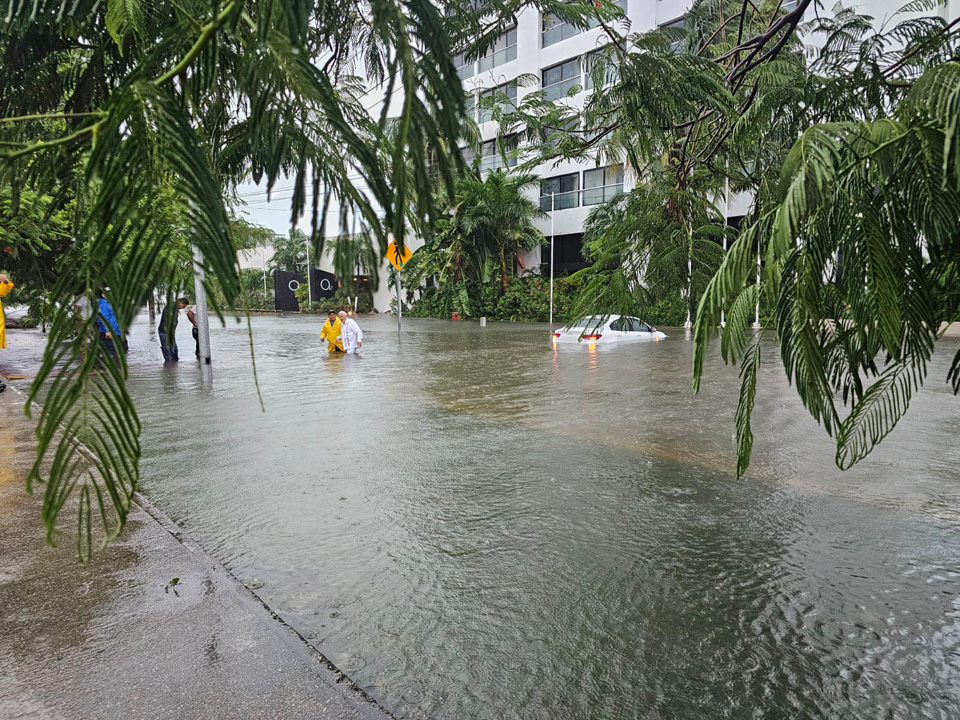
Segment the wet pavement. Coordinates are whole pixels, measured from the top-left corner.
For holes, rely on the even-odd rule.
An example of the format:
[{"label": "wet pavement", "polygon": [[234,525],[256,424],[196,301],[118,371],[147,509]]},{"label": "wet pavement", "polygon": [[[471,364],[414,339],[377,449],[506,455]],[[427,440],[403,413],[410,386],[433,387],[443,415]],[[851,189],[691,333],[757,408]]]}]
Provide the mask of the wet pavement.
[{"label": "wet pavement", "polygon": [[[619,348],[552,348],[545,326],[409,320],[402,345],[389,317],[360,318],[365,333],[363,358],[328,357],[319,341],[319,317],[253,318],[257,366],[266,412],[262,412],[254,384],[245,324],[213,328],[214,381],[203,381],[193,360],[164,368],[155,336],[142,320],[131,332],[131,386],[144,426],[143,492],[307,640],[397,716],[414,718],[601,719],[654,718],[955,718],[960,699],[960,404],[942,380],[960,341],[946,339],[907,418],[868,460],[845,474],[835,468],[831,441],[807,414],[775,364],[776,347],[766,340],[755,417],[755,460],[746,479],[735,479],[733,423],[738,387],[737,368],[724,368],[712,352],[702,394],[690,392],[691,341],[678,329],[664,341]],[[43,338],[32,332],[13,332],[0,364],[27,368],[38,357]],[[190,358],[193,345],[184,331],[180,354]]]},{"label": "wet pavement", "polygon": [[178,718],[336,718],[378,720],[388,716],[306,644],[169,520],[147,503],[131,514],[129,530],[85,567],[78,563],[68,527],[57,550],[45,544],[39,521],[39,497],[25,494],[22,483],[32,461],[33,423],[22,416],[22,396],[9,389],[0,395],[0,718],[7,720]]}]

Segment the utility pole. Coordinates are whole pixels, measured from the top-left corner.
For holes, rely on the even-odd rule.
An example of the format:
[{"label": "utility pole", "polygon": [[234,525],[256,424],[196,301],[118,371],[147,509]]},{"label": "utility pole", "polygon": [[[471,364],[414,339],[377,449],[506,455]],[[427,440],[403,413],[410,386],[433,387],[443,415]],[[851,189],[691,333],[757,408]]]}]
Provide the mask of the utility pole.
[{"label": "utility pole", "polygon": [[264,302],[266,302],[268,297],[267,278],[267,273],[265,251],[265,244],[261,249],[261,255],[263,271],[264,298]]},{"label": "utility pole", "polygon": [[551,333],[553,328],[554,292],[554,257],[555,235],[555,190],[552,189],[550,194],[551,202],[551,211],[550,215],[551,219],[550,257],[550,283],[549,322]]},{"label": "utility pole", "polygon": [[[726,255],[728,247],[728,239],[727,235],[729,218],[729,204],[730,200],[729,193],[729,175],[725,179],[724,221],[723,244],[724,255]],[[721,327],[725,327],[725,312],[722,304],[721,309],[721,316],[720,323]],[[727,163],[727,168],[730,166]]]},{"label": "utility pole", "polygon": [[401,272],[398,268],[396,271],[397,303],[398,334],[398,341],[402,341],[402,309],[401,286]]},{"label": "utility pole", "polygon": [[760,311],[760,295],[761,271],[761,261],[759,244],[758,243],[756,278],[756,283],[758,288],[755,312],[755,322],[753,326],[754,329],[760,329],[761,327],[759,315]]},{"label": "utility pole", "polygon": [[206,290],[204,285],[205,275],[202,252],[194,245],[193,253],[195,268],[195,288],[196,300],[195,304],[201,368],[211,365],[211,347],[209,329],[209,321]]},{"label": "utility pole", "polygon": [[306,240],[306,255],[307,261],[306,280],[308,287],[308,305],[312,305],[311,273],[310,252],[310,238],[305,236]]}]

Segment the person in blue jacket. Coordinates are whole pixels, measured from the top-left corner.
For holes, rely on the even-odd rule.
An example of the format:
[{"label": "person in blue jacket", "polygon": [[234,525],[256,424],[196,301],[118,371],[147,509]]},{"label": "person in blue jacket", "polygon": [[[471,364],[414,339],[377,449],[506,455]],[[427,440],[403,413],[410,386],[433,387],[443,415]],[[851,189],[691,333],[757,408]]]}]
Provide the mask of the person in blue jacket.
[{"label": "person in blue jacket", "polygon": [[97,294],[99,307],[97,321],[98,329],[101,341],[104,345],[108,353],[116,357],[117,353],[115,343],[118,341],[123,343],[123,337],[112,306],[105,296],[104,291],[100,290]]}]

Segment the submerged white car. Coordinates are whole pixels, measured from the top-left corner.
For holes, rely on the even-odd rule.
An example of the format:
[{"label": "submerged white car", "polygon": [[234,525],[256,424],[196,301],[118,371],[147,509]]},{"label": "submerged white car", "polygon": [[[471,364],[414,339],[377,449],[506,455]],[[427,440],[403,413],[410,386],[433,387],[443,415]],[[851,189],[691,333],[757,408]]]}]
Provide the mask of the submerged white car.
[{"label": "submerged white car", "polygon": [[553,333],[553,342],[582,342],[590,344],[611,344],[636,340],[660,340],[667,336],[663,333],[637,318],[617,315],[582,317],[581,318],[561,328]]}]

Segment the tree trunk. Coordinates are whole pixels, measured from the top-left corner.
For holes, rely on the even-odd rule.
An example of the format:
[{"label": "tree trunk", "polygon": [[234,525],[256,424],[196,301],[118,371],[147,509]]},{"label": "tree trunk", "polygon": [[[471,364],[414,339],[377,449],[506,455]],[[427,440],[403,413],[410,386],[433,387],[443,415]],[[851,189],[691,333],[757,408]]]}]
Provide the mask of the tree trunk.
[{"label": "tree trunk", "polygon": [[501,295],[505,295],[508,288],[507,266],[505,249],[501,248],[500,252],[502,287]]}]

